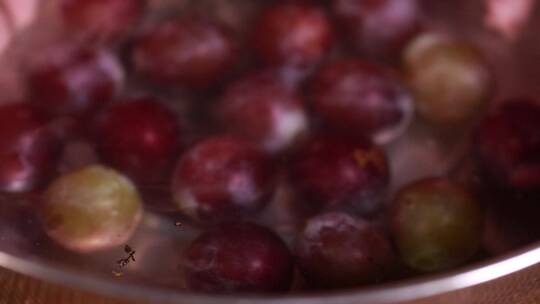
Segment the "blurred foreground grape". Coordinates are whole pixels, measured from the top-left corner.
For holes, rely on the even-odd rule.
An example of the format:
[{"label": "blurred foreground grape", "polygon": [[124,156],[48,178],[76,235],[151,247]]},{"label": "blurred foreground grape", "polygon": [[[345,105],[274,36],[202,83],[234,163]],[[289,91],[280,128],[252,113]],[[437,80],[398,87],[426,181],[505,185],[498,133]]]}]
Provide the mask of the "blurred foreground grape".
[{"label": "blurred foreground grape", "polygon": [[69,249],[80,252],[89,252],[107,249],[124,244],[130,238],[141,219],[143,210],[139,196],[133,184],[126,178],[113,170],[97,165],[92,165],[64,175],[54,180],[44,193],[40,209],[41,217],[46,231],[49,236],[61,245]]},{"label": "blurred foreground grape", "polygon": [[390,219],[394,237],[403,261],[410,267],[416,270],[425,272],[445,270],[459,265],[471,258],[479,250],[483,223],[483,215],[479,203],[464,189],[448,180],[435,178],[423,180],[412,184],[399,191],[390,210]]}]

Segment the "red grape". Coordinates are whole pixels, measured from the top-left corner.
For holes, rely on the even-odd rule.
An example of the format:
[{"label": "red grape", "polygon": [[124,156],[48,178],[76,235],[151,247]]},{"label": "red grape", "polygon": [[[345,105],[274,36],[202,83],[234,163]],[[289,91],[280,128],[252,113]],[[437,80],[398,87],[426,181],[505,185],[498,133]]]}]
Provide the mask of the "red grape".
[{"label": "red grape", "polygon": [[205,87],[213,83],[229,72],[236,60],[236,49],[235,42],[227,32],[216,24],[196,19],[184,19],[173,21],[168,21],[153,26],[142,33],[135,42],[132,58],[136,71],[156,83],[184,87]]},{"label": "red grape", "polygon": [[330,49],[333,39],[333,31],[330,22],[323,9],[314,6],[289,3],[275,5],[264,12],[256,24],[252,36],[251,45],[257,56],[262,62],[272,65],[300,65],[302,66],[314,64],[323,59]]},{"label": "red grape", "polygon": [[229,136],[216,136],[204,140],[191,148],[180,158],[173,177],[172,188],[174,200],[180,209],[192,218],[201,222],[218,222],[255,213],[261,210],[271,199],[274,191],[274,172],[266,155],[250,142]]},{"label": "red grape", "polygon": [[163,180],[172,165],[179,147],[181,132],[177,117],[173,111],[153,98],[128,98],[109,107],[97,118],[97,130],[96,139],[99,152],[104,161],[139,182],[148,183],[155,183]]},{"label": "red grape", "polygon": [[0,106],[0,190],[14,192],[30,190],[44,182],[46,178],[53,175],[57,158],[56,154],[60,148],[58,140],[49,125],[49,119],[42,111],[27,103],[9,103]]},{"label": "red grape", "polygon": [[55,47],[47,51],[39,63],[32,68],[28,76],[28,88],[31,99],[36,105],[52,115],[59,116],[70,115],[80,117],[92,114],[113,99],[123,87],[124,75],[123,69],[115,56],[109,50],[75,46],[74,45]]},{"label": "red grape", "polygon": [[65,28],[92,39],[103,39],[108,40],[117,37],[130,31],[142,15],[144,7],[144,0],[62,0],[60,5]]},{"label": "red grape", "polygon": [[303,107],[302,99],[294,90],[289,88],[271,75],[263,74],[256,74],[246,76],[228,85],[221,99],[217,109],[217,115],[222,122],[223,126],[234,133],[255,141],[265,150],[271,152],[278,152],[291,146],[302,135],[307,132],[308,126],[307,115]]},{"label": "red grape", "polygon": [[411,121],[412,115],[412,99],[407,91],[398,80],[381,68],[370,63],[357,59],[342,59],[322,67],[315,75],[310,87],[310,100],[316,111],[329,125],[347,133],[358,134],[358,133],[370,136],[378,143],[386,143],[402,133]]}]

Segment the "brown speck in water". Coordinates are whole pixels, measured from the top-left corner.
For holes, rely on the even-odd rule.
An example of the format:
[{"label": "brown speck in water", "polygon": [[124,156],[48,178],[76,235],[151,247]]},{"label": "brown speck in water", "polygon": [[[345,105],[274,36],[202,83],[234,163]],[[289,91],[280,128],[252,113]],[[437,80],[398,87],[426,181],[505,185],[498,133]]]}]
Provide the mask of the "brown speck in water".
[{"label": "brown speck in water", "polygon": [[364,169],[370,164],[374,166],[378,169],[382,171],[386,170],[386,165],[384,157],[382,153],[376,149],[370,149],[366,151],[359,149],[354,152],[354,157],[356,161],[358,166],[362,169]]},{"label": "brown speck in water", "polygon": [[126,245],[124,248],[124,251],[129,254],[133,252],[133,250],[130,246]]},{"label": "brown speck in water", "polygon": [[61,215],[57,214],[53,214],[53,215],[49,217],[46,221],[46,225],[49,230],[54,230],[58,228],[62,225],[63,221],[63,217]]},{"label": "brown speck in water", "polygon": [[113,270],[112,273],[115,277],[119,277],[123,275],[123,273],[122,272],[118,272]]}]

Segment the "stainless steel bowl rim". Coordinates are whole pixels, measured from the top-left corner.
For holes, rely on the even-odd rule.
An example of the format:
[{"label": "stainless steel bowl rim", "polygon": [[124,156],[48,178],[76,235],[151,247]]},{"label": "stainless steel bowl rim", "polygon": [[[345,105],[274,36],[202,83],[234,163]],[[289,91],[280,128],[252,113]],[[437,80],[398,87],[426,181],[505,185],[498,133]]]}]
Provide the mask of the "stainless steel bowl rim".
[{"label": "stainless steel bowl rim", "polygon": [[492,260],[472,265],[456,271],[441,274],[425,276],[421,278],[380,285],[374,287],[327,293],[284,295],[275,296],[271,295],[205,295],[169,289],[130,284],[117,280],[107,280],[94,276],[84,276],[74,270],[60,269],[51,265],[45,265],[36,261],[26,260],[0,251],[0,266],[30,276],[50,282],[78,289],[113,297],[164,303],[217,304],[269,304],[273,303],[288,304],[308,303],[313,304],[350,304],[354,303],[387,304],[425,298],[458,290],[491,281],[511,274],[540,263],[540,243],[536,243],[511,254]]}]

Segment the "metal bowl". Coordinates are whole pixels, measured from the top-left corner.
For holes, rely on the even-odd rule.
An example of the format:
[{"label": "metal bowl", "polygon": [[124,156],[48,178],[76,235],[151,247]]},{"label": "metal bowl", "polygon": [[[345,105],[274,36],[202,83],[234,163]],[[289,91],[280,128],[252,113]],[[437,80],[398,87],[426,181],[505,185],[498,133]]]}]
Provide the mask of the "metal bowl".
[{"label": "metal bowl", "polygon": [[[101,278],[84,275],[76,271],[64,270],[13,256],[0,252],[0,265],[14,271],[54,283],[94,293],[104,297],[92,298],[92,302],[82,303],[110,303],[110,298],[116,298],[135,303],[216,304],[307,304],[428,304],[469,303],[480,304],[537,303],[540,299],[540,243],[507,256],[446,274],[405,281],[394,284],[382,285],[375,288],[350,290],[342,292],[286,296],[221,296],[203,295],[162,288],[152,288],[143,285],[127,284],[117,281],[108,281]],[[73,292],[67,289],[56,289],[55,303],[73,303]],[[36,300],[35,295],[28,290],[19,293],[31,300]],[[15,303],[28,303],[22,300]]]},{"label": "metal bowl", "polygon": [[[299,304],[303,303],[318,304],[390,304],[483,303],[493,304],[522,303],[540,303],[540,243],[534,244],[505,256],[470,265],[444,274],[428,275],[415,279],[388,284],[330,293],[295,294],[275,296],[243,295],[228,296],[204,295],[187,292],[177,287],[183,284],[172,271],[175,266],[165,263],[180,251],[182,241],[191,238],[196,231],[187,226],[182,229],[175,227],[173,217],[148,213],[143,223],[130,243],[139,253],[138,259],[143,261],[128,269],[122,278],[111,275],[115,259],[122,254],[122,249],[90,256],[79,256],[47,243],[43,236],[35,232],[35,222],[32,216],[25,213],[29,207],[24,200],[5,195],[1,205],[15,205],[13,201],[17,199],[20,210],[14,212],[29,225],[20,225],[0,220],[0,266],[41,280],[84,290],[101,295],[140,302],[192,304]],[[516,30],[515,37],[509,37],[492,27],[486,27],[486,7],[484,2],[467,0],[445,1],[434,1],[424,0],[425,18],[431,28],[455,34],[474,43],[484,50],[496,76],[497,88],[494,105],[501,99],[524,95],[540,96],[540,7],[536,6],[523,24],[523,28]],[[414,172],[399,176],[396,186],[409,180],[429,175],[443,174],[457,165],[461,155],[459,151],[454,156],[445,157],[443,162],[437,161],[441,155],[430,155],[432,160]],[[390,152],[408,148],[415,135],[413,128],[403,139],[389,147]],[[27,49],[32,45],[24,32],[17,37],[12,53]],[[274,213],[268,216],[276,229],[287,237],[289,232],[288,228],[275,223],[279,217]],[[72,303],[71,293],[57,292],[54,299],[59,303]],[[443,152],[447,146],[456,146],[461,141],[443,142],[435,138],[430,138]],[[6,216],[13,217],[13,211],[8,211]],[[207,2],[222,0],[203,0]]]}]

